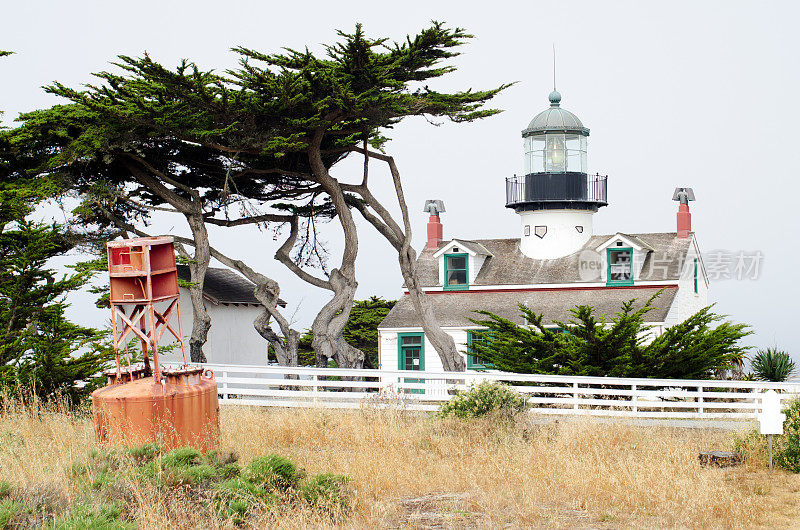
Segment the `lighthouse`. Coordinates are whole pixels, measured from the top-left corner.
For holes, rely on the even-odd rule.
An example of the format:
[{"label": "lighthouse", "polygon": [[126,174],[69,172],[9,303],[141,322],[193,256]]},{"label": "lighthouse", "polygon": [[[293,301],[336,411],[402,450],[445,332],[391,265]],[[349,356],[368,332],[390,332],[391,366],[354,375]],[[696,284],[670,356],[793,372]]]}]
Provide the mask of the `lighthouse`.
[{"label": "lighthouse", "polygon": [[520,249],[523,254],[533,259],[555,259],[577,252],[583,247],[592,235],[593,217],[600,207],[607,205],[607,176],[589,175],[587,165],[587,142],[589,131],[575,114],[561,107],[561,95],[555,88],[549,95],[550,107],[537,114],[522,133],[524,140],[524,176],[514,176],[506,180],[506,207],[514,209],[521,221]]}]

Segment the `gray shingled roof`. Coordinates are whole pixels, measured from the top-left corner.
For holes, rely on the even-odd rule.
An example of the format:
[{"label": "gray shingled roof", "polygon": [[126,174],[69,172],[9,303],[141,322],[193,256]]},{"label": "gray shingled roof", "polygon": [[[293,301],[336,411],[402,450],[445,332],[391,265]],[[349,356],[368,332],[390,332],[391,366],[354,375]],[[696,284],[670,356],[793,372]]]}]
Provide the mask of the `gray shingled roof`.
[{"label": "gray shingled roof", "polygon": [[[519,248],[519,239],[455,240],[480,244],[491,253],[491,257],[487,258],[475,281],[470,285],[518,285],[576,283],[584,281],[580,278],[578,266],[580,253],[584,250],[594,250],[616,235],[593,235],[579,252],[560,258],[547,260],[536,260],[523,255]],[[639,280],[675,280],[679,279],[682,264],[693,238],[678,239],[675,232],[660,233],[622,234],[653,250],[645,260]],[[421,284],[426,287],[439,285],[438,266],[438,259],[434,257],[435,252],[451,242],[445,240],[435,249],[426,249],[421,252],[418,259],[418,268]]]},{"label": "gray shingled roof", "polygon": [[[635,307],[639,308],[660,289],[649,287],[628,288],[578,289],[560,289],[520,292],[491,292],[471,291],[439,293],[428,295],[434,306],[434,312],[441,325],[447,327],[459,327],[475,325],[468,319],[481,317],[472,311],[477,310],[485,310],[523,325],[517,305],[523,303],[529,306],[537,313],[543,313],[546,325],[556,320],[563,321],[570,321],[569,310],[578,305],[589,305],[595,307],[596,315],[605,314],[610,318],[619,311],[623,303],[632,299],[637,299]],[[399,300],[379,326],[380,329],[391,328],[420,327],[421,323],[409,296],[405,295]],[[646,322],[663,322],[667,314],[677,292],[677,287],[667,287],[654,302],[654,309],[645,315]]]},{"label": "gray shingled roof", "polygon": [[[208,267],[203,287],[203,293],[217,303],[234,304],[261,304],[253,295],[255,284],[243,277],[228,269]],[[187,265],[177,265],[179,279],[189,281],[190,273]],[[284,308],[287,303],[279,298],[278,304]]]},{"label": "gray shingled roof", "polygon": [[487,248],[480,243],[475,241],[466,240],[460,239],[455,239],[450,241],[462,246],[479,255],[491,255]]}]

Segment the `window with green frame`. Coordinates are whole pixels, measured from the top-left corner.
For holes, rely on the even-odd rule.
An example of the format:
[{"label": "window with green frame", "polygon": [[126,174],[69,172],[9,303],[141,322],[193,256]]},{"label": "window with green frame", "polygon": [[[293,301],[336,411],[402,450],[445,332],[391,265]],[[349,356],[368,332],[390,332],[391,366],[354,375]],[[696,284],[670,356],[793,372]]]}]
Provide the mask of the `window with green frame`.
[{"label": "window with green frame", "polygon": [[[398,333],[398,370],[424,371],[425,367],[424,342],[424,333]],[[405,389],[404,393],[411,394],[420,394],[424,393],[424,389]],[[422,383],[423,379],[407,378],[403,378],[404,383]]]},{"label": "window with green frame", "polygon": [[633,274],[633,264],[632,260],[633,254],[632,248],[607,248],[607,285],[634,285]]},{"label": "window with green frame", "polygon": [[464,253],[454,253],[444,255],[444,283],[443,288],[446,290],[467,290],[469,286],[468,279],[468,254]]},{"label": "window with green frame", "polygon": [[697,295],[699,291],[698,286],[698,261],[695,257],[694,262],[693,280],[694,284],[694,293]]},{"label": "window with green frame", "polygon": [[475,332],[477,331],[487,331],[485,330],[475,330],[473,331],[468,331],[467,340],[467,369],[478,370],[493,368],[492,364],[485,362],[476,355],[472,354],[473,344],[482,343],[486,343],[486,338]]}]

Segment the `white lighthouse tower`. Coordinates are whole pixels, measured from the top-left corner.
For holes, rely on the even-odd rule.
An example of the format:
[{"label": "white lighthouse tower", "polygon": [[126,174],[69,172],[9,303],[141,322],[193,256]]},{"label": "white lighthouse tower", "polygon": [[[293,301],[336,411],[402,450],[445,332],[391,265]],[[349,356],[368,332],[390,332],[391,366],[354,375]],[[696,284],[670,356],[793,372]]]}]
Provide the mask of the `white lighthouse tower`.
[{"label": "white lighthouse tower", "polygon": [[522,134],[524,141],[524,176],[506,179],[506,206],[513,209],[520,215],[522,232],[519,249],[527,256],[536,259],[550,259],[562,257],[578,251],[592,235],[592,219],[599,207],[607,205],[607,181],[605,176],[589,175],[587,171],[587,139],[590,132],[575,115],[560,106],[561,94],[555,90],[549,95],[550,107],[536,115]]}]

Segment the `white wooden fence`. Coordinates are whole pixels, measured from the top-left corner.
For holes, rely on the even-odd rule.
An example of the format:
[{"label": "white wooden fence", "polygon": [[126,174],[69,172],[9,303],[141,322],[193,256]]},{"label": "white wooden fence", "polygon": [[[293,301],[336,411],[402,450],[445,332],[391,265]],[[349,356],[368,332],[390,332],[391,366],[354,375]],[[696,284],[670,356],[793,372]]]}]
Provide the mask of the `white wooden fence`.
[{"label": "white wooden fence", "polygon": [[760,393],[773,388],[784,401],[800,395],[800,382],[780,383],[715,380],[628,379],[622,378],[516,374],[497,372],[418,372],[391,370],[368,370],[301,368],[206,364],[206,368],[215,372],[221,403],[284,407],[329,407],[333,408],[394,407],[426,411],[435,410],[457,392],[485,380],[505,382],[527,396],[532,412],[548,414],[610,415],[649,418],[753,418],[760,409]]}]

